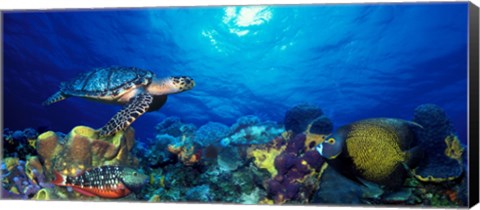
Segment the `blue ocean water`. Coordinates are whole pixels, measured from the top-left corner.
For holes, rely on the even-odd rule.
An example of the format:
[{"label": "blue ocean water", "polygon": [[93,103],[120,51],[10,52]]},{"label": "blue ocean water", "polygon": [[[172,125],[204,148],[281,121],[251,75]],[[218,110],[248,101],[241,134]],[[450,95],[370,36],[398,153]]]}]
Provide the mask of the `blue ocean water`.
[{"label": "blue ocean water", "polygon": [[178,116],[186,123],[195,123],[198,127],[208,122],[219,122],[230,125],[243,115],[257,115],[263,119],[282,121],[287,110],[297,104],[310,103],[318,105],[337,127],[360,119],[374,117],[393,117],[412,120],[415,107],[425,103],[434,103],[445,109],[461,140],[467,142],[467,3],[425,4],[388,4],[272,6],[157,8],[132,9],[80,10],[9,12],[3,15],[4,31],[3,42],[4,126],[12,129],[45,126],[52,130],[67,132],[77,125],[85,125],[96,128],[103,126],[121,107],[73,98],[45,107],[40,104],[58,89],[58,84],[92,68],[116,65],[137,67],[152,70],[159,76],[186,75],[195,78],[196,87],[190,91],[170,96],[162,110],[145,114],[132,124],[139,138],[153,138],[155,125],[170,116]]}]

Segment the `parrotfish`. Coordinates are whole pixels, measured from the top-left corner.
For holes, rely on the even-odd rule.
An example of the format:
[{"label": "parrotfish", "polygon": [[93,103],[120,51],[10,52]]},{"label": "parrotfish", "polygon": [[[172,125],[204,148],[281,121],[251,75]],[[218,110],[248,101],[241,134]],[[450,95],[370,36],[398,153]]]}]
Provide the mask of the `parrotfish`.
[{"label": "parrotfish", "polygon": [[139,192],[146,182],[148,177],[144,174],[140,173],[133,169],[119,166],[102,166],[86,170],[74,177],[70,176],[62,175],[56,171],[55,174],[56,178],[52,183],[58,186],[67,186],[72,187],[73,190],[87,196],[96,196],[104,198],[121,198],[126,196],[133,192]]}]

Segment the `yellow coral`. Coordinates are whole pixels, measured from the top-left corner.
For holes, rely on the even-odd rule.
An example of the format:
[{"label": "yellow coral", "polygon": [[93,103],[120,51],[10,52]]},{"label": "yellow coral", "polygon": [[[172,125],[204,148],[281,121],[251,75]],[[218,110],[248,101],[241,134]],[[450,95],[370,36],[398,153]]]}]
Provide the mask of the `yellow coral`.
[{"label": "yellow coral", "polygon": [[290,139],[292,137],[293,133],[293,131],[286,131],[281,134],[281,135],[283,139]]},{"label": "yellow coral", "polygon": [[70,134],[71,136],[77,135],[86,137],[90,139],[91,138],[95,138],[96,136],[95,130],[89,127],[85,126],[77,126],[73,128]]},{"label": "yellow coral", "polygon": [[34,173],[33,172],[34,169],[38,171],[40,174],[43,173],[43,168],[38,157],[34,156],[30,156],[32,157],[29,157],[25,165],[25,172],[29,179],[36,184],[37,184],[36,178]]},{"label": "yellow coral", "polygon": [[286,146],[283,146],[279,148],[269,148],[271,147],[259,148],[251,149],[248,154],[250,157],[254,157],[254,161],[255,165],[259,168],[265,169],[270,173],[272,177],[276,176],[277,172],[276,167],[275,169],[274,162],[275,158],[285,150]]},{"label": "yellow coral", "polygon": [[445,138],[445,142],[447,146],[445,150],[445,155],[453,159],[457,159],[460,163],[462,159],[462,155],[464,151],[464,148],[462,147],[460,142],[457,136],[453,134],[449,135]]},{"label": "yellow coral", "polygon": [[413,172],[414,176],[419,180],[423,182],[433,182],[438,183],[447,181],[451,181],[457,178],[458,177],[446,177],[442,178],[438,177],[434,177],[430,175],[426,177],[422,177],[421,175],[416,174],[416,169],[414,169]]},{"label": "yellow coral", "polygon": [[3,162],[4,162],[6,167],[8,171],[11,171],[14,167],[18,166],[19,162],[19,159],[17,158],[8,157],[4,159],[3,158]]},{"label": "yellow coral", "polygon": [[305,151],[307,151],[313,148],[319,144],[324,142],[324,141],[329,134],[319,134],[311,133],[310,131],[312,124],[309,124],[307,128],[305,133],[306,137],[305,144],[304,149],[305,147]]},{"label": "yellow coral", "polygon": [[35,200],[51,200],[53,196],[52,192],[51,190],[47,188],[44,188],[40,190],[36,193],[32,199]]},{"label": "yellow coral", "polygon": [[307,151],[313,148],[324,141],[325,140],[327,135],[315,134],[314,134],[307,132],[306,136],[305,145],[305,151]]},{"label": "yellow coral", "polygon": [[154,195],[147,201],[150,202],[161,202],[161,199],[159,195]]},{"label": "yellow coral", "polygon": [[28,142],[29,146],[35,149],[36,149],[36,143],[37,139],[28,139]]},{"label": "yellow coral", "polygon": [[262,204],[273,205],[274,203],[274,201],[265,197],[266,198],[264,198],[258,202],[260,203],[258,204]]},{"label": "yellow coral", "polygon": [[20,194],[17,188],[18,187],[12,186],[9,191],[12,193],[17,194],[17,195]]},{"label": "yellow coral", "polygon": [[153,185],[155,182],[155,177],[153,173],[151,175],[150,173],[149,181],[150,185]]},{"label": "yellow coral", "polygon": [[161,176],[159,186],[160,184],[160,187],[164,188],[165,186],[165,176]]}]

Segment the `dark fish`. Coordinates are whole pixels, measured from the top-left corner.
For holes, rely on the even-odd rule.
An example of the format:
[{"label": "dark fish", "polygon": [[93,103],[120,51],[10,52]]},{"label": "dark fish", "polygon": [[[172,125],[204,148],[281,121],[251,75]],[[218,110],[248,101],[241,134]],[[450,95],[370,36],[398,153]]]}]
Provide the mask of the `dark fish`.
[{"label": "dark fish", "polygon": [[146,182],[148,177],[144,174],[140,173],[133,169],[119,166],[102,166],[100,167],[94,168],[84,171],[80,175],[73,177],[59,174],[58,172],[55,172],[56,179],[52,183],[58,186],[70,186],[76,191],[87,196],[98,196],[104,198],[121,198],[128,195],[132,192],[139,192]]},{"label": "dark fish", "polygon": [[374,118],[355,122],[337,129],[333,134],[327,137],[325,141],[317,146],[317,150],[327,161],[329,165],[346,177],[358,183],[363,184],[358,178],[362,179],[386,186],[392,189],[400,187],[405,179],[409,169],[416,165],[418,161],[422,156],[422,151],[416,139],[415,129],[422,129],[422,127],[416,123],[398,119],[388,118]]}]

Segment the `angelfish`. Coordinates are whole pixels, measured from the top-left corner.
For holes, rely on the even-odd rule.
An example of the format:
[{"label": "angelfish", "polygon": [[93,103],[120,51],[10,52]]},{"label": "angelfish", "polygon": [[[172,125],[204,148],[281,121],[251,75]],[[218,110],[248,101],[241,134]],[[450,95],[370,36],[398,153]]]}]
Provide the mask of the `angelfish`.
[{"label": "angelfish", "polygon": [[87,196],[96,196],[104,198],[121,198],[126,196],[133,192],[139,192],[146,182],[148,177],[144,174],[140,173],[133,169],[119,166],[102,166],[83,171],[83,172],[76,176],[68,176],[55,172],[55,179],[52,183],[58,186],[70,186],[75,191]]},{"label": "angelfish", "polygon": [[339,173],[357,183],[364,185],[363,180],[383,185],[391,189],[396,189],[402,187],[410,169],[414,168],[423,157],[423,151],[417,139],[415,130],[424,128],[417,123],[395,118],[371,118],[354,122],[339,128],[331,135],[326,137],[325,141],[316,146],[316,150],[321,156],[325,158],[328,164]]}]

